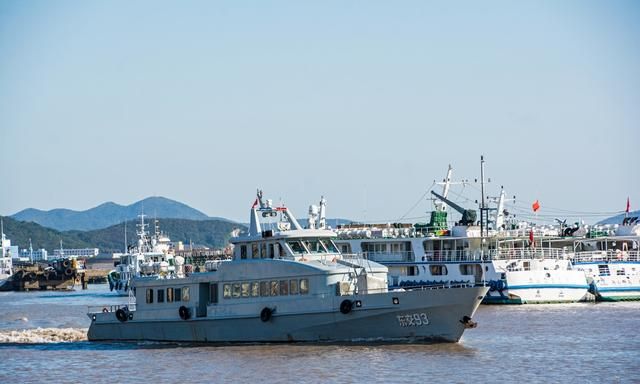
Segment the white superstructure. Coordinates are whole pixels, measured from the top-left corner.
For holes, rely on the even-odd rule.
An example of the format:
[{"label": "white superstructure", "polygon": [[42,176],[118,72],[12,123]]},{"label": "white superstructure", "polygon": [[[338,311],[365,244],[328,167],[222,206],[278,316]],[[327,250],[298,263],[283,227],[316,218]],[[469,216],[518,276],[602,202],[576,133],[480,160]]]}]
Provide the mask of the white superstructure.
[{"label": "white superstructure", "polygon": [[141,213],[137,231],[138,237],[137,245],[134,247],[127,247],[127,253],[121,254],[113,254],[117,264],[114,270],[110,271],[107,276],[111,291],[115,290],[120,295],[125,296],[130,294],[132,290],[131,280],[135,277],[148,275],[171,276],[176,272],[176,266],[181,266],[184,262],[184,258],[180,257],[174,257],[174,254],[169,236],[159,231],[158,220],[155,220],[155,230],[153,236],[149,236],[146,230],[147,225],[144,220],[145,215]]}]

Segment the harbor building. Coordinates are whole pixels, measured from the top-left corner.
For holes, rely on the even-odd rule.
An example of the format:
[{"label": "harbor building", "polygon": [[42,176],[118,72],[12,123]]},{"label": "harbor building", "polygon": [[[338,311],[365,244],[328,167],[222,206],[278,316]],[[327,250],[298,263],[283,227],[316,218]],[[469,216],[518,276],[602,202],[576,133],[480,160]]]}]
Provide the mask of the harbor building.
[{"label": "harbor building", "polygon": [[85,248],[83,249],[55,249],[53,252],[53,259],[57,259],[65,257],[68,258],[79,258],[77,257],[85,258],[89,258],[96,257],[99,253],[99,248]]}]

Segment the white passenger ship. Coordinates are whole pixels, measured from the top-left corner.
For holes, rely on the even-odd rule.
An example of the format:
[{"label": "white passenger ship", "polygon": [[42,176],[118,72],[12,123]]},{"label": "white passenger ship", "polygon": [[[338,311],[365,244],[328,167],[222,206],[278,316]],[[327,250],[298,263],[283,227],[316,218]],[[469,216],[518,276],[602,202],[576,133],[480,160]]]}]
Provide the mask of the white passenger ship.
[{"label": "white passenger ship", "polygon": [[270,200],[263,201],[260,190],[251,213],[248,234],[233,239],[234,251],[232,261],[207,262],[207,272],[187,274],[180,267],[176,271],[176,278],[140,277],[134,279],[137,303],[119,307],[90,308],[88,315],[92,321],[87,335],[90,340],[139,340],[213,342],[357,342],[377,341],[396,342],[457,342],[465,329],[475,325],[471,318],[487,291],[486,287],[442,285],[412,290],[388,290],[387,268],[373,261],[341,255],[334,243],[335,233],[323,228],[303,229],[286,207],[273,207]]},{"label": "white passenger ship", "polygon": [[[363,254],[367,259],[384,264],[389,268],[390,287],[410,287],[460,283],[489,286],[489,291],[485,298],[484,303],[507,304],[573,302],[581,300],[586,294],[588,287],[584,273],[573,268],[568,254],[557,249],[551,249],[548,240],[558,238],[558,229],[531,226],[524,222],[506,223],[503,213],[505,194],[502,190],[492,220],[485,218],[487,227],[484,234],[476,219],[476,211],[461,208],[446,198],[452,171],[450,166],[443,188],[443,196],[432,192],[438,199],[429,224],[387,224],[349,225],[338,227],[336,243],[343,252]],[[462,218],[449,230],[446,209],[450,206],[462,214]]]},{"label": "white passenger ship", "polygon": [[590,286],[590,292],[600,301],[640,300],[640,224],[632,227],[624,226],[611,229],[613,233],[608,233],[601,237],[595,236],[575,240],[573,246],[573,262],[577,269],[584,271]]},{"label": "white passenger ship", "polygon": [[11,241],[8,239],[6,237],[3,230],[3,223],[0,231],[1,235],[1,243],[0,266],[0,286],[2,286],[9,278],[13,273],[12,255],[10,251],[11,247]]},{"label": "white passenger ship", "polygon": [[107,278],[111,291],[115,291],[118,295],[125,296],[129,295],[133,288],[131,282],[133,278],[142,275],[172,275],[175,271],[175,263],[183,264],[184,260],[182,257],[174,257],[173,250],[170,243],[170,238],[159,230],[158,220],[155,220],[155,231],[153,236],[149,236],[146,230],[147,225],[144,220],[145,215],[140,215],[140,222],[137,226],[138,241],[136,246],[128,248],[126,253],[114,255],[117,264],[114,269],[108,273]]}]

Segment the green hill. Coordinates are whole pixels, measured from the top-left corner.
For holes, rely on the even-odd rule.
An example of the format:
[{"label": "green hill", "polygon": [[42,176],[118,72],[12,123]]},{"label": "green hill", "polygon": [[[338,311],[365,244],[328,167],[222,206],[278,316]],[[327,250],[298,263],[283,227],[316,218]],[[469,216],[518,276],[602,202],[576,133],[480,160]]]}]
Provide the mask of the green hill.
[{"label": "green hill", "polygon": [[[50,252],[60,247],[60,239],[64,248],[99,248],[101,253],[120,252],[124,250],[124,223],[101,229],[89,231],[59,231],[41,226],[35,223],[18,221],[4,216],[4,230],[7,238],[11,239],[13,245],[18,245],[21,249],[28,248],[30,237],[34,249],[44,248]],[[231,232],[237,228],[247,230],[244,225],[216,219],[206,220],[159,219],[160,229],[174,242],[182,241],[186,245],[190,244],[212,248],[221,248],[227,245]],[[136,243],[136,222],[132,220],[126,223],[128,244],[132,245]],[[153,233],[153,228],[149,227],[148,231]]]}]

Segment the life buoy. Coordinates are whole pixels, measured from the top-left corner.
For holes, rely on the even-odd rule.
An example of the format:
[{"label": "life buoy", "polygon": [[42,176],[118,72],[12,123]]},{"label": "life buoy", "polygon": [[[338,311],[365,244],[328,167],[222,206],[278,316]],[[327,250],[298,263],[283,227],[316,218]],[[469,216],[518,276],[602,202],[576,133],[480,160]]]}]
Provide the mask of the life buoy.
[{"label": "life buoy", "polygon": [[190,309],[184,306],[181,306],[179,309],[179,314],[180,318],[184,320],[188,320],[191,316],[191,312]]},{"label": "life buoy", "polygon": [[71,276],[73,274],[73,270],[70,268],[66,268],[65,273],[64,271],[65,275],[66,276]]},{"label": "life buoy", "polygon": [[353,304],[351,300],[346,299],[342,301],[340,305],[340,312],[344,314],[348,314],[352,309],[352,306]]},{"label": "life buoy", "polygon": [[67,268],[70,267],[70,260],[68,259],[64,259],[62,262],[62,264],[63,268]]},{"label": "life buoy", "polygon": [[119,321],[124,322],[126,321],[128,317],[127,314],[124,309],[120,308],[117,310],[116,311],[116,317]]},{"label": "life buoy", "polygon": [[273,311],[270,308],[266,307],[264,308],[263,308],[260,314],[260,318],[262,320],[260,321],[267,322],[271,319]]},{"label": "life buoy", "polygon": [[108,313],[109,312],[108,308],[104,307],[102,310],[103,313]]}]

